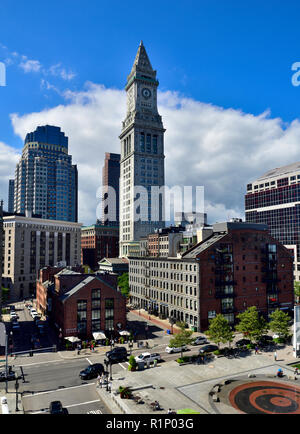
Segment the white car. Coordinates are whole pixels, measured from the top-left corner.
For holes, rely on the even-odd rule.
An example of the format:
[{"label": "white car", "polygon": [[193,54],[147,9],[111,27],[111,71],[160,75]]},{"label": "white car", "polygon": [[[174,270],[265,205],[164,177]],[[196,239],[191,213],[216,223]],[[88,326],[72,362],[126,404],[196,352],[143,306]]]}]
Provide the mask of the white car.
[{"label": "white car", "polygon": [[208,342],[206,338],[207,337],[199,336],[193,341],[193,345],[198,345],[207,344]]},{"label": "white car", "polygon": [[154,362],[154,360],[160,361],[161,359],[161,358],[160,354],[156,353],[152,353],[145,352],[147,353],[143,353],[135,357],[135,359],[137,362],[141,362],[142,361],[146,363],[149,362]]},{"label": "white car", "polygon": [[36,317],[38,314],[35,310],[32,310],[31,313],[32,318]]},{"label": "white car", "polygon": [[185,351],[187,350],[187,346],[185,345],[181,346],[183,347],[171,347],[167,346],[165,350],[166,352],[171,354],[174,353],[178,352]]}]

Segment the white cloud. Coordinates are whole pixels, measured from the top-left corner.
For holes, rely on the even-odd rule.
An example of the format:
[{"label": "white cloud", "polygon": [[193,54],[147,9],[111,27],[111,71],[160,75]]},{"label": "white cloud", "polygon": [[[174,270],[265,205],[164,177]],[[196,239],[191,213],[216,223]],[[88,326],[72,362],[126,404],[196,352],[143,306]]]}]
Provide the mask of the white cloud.
[{"label": "white cloud", "polygon": [[53,65],[47,70],[44,72],[47,74],[62,78],[64,80],[68,81],[73,79],[76,75],[76,74],[71,71],[67,71],[64,67],[63,68],[60,62],[59,64]]},{"label": "white cloud", "polygon": [[[166,128],[165,141],[165,152],[166,182],[169,186],[176,185],[196,185],[205,187],[206,209],[209,222],[220,221],[244,215],[244,196],[247,183],[262,174],[269,169],[291,163],[299,160],[300,124],[298,118],[289,124],[284,124],[280,118],[271,118],[270,112],[266,111],[258,116],[231,109],[225,109],[188,98],[174,92],[159,92],[159,110]],[[39,125],[49,124],[60,126],[69,137],[69,151],[73,156],[73,162],[78,164],[79,176],[79,217],[84,224],[95,222],[97,205],[96,192],[101,182],[104,152],[120,152],[120,143],[118,137],[121,131],[121,124],[125,117],[126,105],[125,92],[117,89],[108,89],[103,86],[87,82],[85,89],[79,92],[65,91],[65,104],[36,113],[20,116],[14,113],[11,117],[15,132],[24,139],[27,132],[32,131]]]},{"label": "white cloud", "polygon": [[19,65],[24,71],[25,73],[38,72],[40,71],[42,67],[41,63],[37,60],[28,60],[24,59]]}]

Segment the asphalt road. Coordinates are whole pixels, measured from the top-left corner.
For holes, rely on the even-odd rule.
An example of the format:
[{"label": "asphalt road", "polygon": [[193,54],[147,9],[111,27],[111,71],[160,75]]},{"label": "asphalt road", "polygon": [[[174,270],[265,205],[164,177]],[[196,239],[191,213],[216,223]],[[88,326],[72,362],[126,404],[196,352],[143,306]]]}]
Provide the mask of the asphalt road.
[{"label": "asphalt road", "polygon": [[20,380],[20,387],[19,392],[22,392],[22,400],[24,413],[47,413],[51,401],[59,400],[68,410],[70,414],[85,414],[89,412],[95,412],[104,414],[108,414],[109,412],[104,403],[100,401],[99,396],[96,390],[96,380],[82,381],[79,376],[79,372],[90,364],[88,359],[79,359],[77,360],[48,362],[44,363],[34,362],[23,367],[25,383]]}]

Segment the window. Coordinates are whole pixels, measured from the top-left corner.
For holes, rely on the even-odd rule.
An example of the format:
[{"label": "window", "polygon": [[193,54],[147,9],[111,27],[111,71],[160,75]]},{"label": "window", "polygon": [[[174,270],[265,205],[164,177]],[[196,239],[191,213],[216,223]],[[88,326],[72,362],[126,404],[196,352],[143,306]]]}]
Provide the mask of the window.
[{"label": "window", "polygon": [[146,134],[142,133],[140,135],[140,148],[141,152],[145,152],[145,135]]},{"label": "window", "polygon": [[79,334],[85,335],[87,330],[87,301],[85,300],[78,300],[77,305],[77,329]]},{"label": "window", "polygon": [[113,298],[111,299],[105,299],[105,330],[111,331],[114,330],[114,300]]}]

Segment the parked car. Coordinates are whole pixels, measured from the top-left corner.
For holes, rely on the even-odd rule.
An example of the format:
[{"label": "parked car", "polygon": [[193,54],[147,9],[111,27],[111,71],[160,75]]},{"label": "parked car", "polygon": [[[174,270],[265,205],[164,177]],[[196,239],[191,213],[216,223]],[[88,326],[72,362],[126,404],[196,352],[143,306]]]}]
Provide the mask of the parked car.
[{"label": "parked car", "polygon": [[79,375],[82,380],[92,379],[97,377],[99,373],[101,375],[102,375],[104,371],[104,367],[102,364],[98,363],[96,364],[90,365],[85,369],[80,372]]},{"label": "parked car", "polygon": [[194,345],[198,345],[207,344],[208,342],[206,338],[207,337],[201,336],[197,336],[199,337],[196,337],[194,341],[191,343]]},{"label": "parked car", "polygon": [[36,311],[32,311],[34,312],[31,312],[31,315],[33,319],[38,316],[38,313]]},{"label": "parked car", "polygon": [[199,350],[199,354],[203,354],[208,353],[215,351],[219,349],[217,345],[209,344],[204,346],[200,349]]},{"label": "parked car", "polygon": [[49,413],[52,414],[68,414],[68,413],[67,409],[63,408],[61,401],[52,401],[50,404],[49,409]]},{"label": "parked car", "polygon": [[251,343],[252,342],[248,339],[243,339],[245,338],[241,339],[236,342],[236,346],[238,347],[247,345]]},{"label": "parked car", "polygon": [[115,347],[110,351],[106,352],[106,356],[108,359],[108,360],[113,362],[114,360],[115,362],[126,361],[127,359],[127,349],[124,347]]},{"label": "parked car", "polygon": [[181,347],[171,347],[167,346],[165,349],[166,352],[171,354],[174,353],[183,351],[187,351],[187,347],[188,346],[184,345]]},{"label": "parked car", "polygon": [[141,362],[142,361],[146,363],[149,362],[154,362],[154,360],[160,361],[161,359],[161,358],[160,354],[156,353],[152,353],[146,352],[135,357],[135,359],[137,362]]}]

